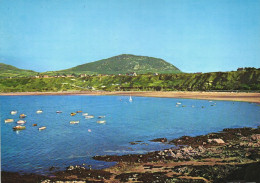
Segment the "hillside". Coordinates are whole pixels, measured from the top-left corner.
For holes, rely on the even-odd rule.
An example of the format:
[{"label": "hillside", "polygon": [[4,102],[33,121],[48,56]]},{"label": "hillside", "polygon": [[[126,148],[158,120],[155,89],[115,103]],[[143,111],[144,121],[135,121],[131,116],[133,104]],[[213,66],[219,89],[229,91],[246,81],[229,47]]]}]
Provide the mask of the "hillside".
[{"label": "hillside", "polygon": [[31,70],[26,70],[17,68],[13,66],[1,63],[0,64],[0,78],[11,77],[24,77],[33,76],[37,74],[37,73]]},{"label": "hillside", "polygon": [[226,72],[220,72],[200,74],[189,74],[185,73],[173,74],[160,74],[156,76],[147,74],[134,76],[118,75],[112,76],[93,76],[69,78],[64,77],[56,78],[22,78],[4,79],[0,79],[0,92],[24,92],[31,91],[29,92],[40,91],[68,91],[95,90],[118,91],[129,91],[133,90],[138,91],[231,91],[235,90],[246,91],[260,91],[260,69],[255,69],[253,70]]},{"label": "hillside", "polygon": [[143,56],[139,56],[127,54],[124,54],[120,55],[105,59],[77,66],[69,69],[58,71],[60,73],[72,73],[76,74],[83,73],[87,73],[108,74],[124,74],[128,73],[135,72],[138,74],[149,73],[180,73],[181,71],[177,68],[171,64],[161,59],[151,57]]}]

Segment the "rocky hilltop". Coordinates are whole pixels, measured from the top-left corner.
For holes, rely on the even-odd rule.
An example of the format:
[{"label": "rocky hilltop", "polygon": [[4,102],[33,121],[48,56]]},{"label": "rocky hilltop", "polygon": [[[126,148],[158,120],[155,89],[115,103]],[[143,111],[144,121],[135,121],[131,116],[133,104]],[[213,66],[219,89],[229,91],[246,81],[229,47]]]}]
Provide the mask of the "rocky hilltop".
[{"label": "rocky hilltop", "polygon": [[128,73],[135,72],[138,74],[153,73],[179,73],[181,72],[178,68],[162,59],[152,57],[144,56],[139,56],[128,54],[123,54],[121,55],[115,56],[110,58],[104,59],[97,61],[88,63],[81,65],[68,69],[60,71],[58,72],[72,73],[76,73],[83,72],[87,73],[90,72],[100,74],[124,74]]}]

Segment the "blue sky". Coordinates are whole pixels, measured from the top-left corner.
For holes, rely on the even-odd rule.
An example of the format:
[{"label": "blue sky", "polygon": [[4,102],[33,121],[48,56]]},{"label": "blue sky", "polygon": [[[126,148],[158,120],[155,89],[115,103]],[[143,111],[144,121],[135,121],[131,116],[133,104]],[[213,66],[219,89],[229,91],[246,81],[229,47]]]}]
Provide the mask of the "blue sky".
[{"label": "blue sky", "polygon": [[40,72],[54,70],[59,70],[121,54],[131,54],[156,57],[166,60],[185,72],[206,72],[235,70],[239,67],[259,67],[260,63],[260,0],[0,0],[0,62],[13,65],[20,68],[34,70]]}]

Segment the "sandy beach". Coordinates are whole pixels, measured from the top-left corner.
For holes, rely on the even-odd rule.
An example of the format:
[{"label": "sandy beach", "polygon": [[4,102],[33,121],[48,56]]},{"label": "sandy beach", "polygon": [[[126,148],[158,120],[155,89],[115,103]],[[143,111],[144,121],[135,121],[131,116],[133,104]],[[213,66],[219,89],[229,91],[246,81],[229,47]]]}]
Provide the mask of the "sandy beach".
[{"label": "sandy beach", "polygon": [[216,100],[237,101],[260,103],[260,93],[252,93],[238,92],[240,93],[234,92],[186,92],[178,91],[174,92],[152,91],[115,91],[111,92],[107,91],[74,91],[70,92],[26,92],[4,93],[0,93],[0,96],[16,96],[37,95],[107,95],[136,96],[153,97],[174,98],[196,99],[211,100]]}]

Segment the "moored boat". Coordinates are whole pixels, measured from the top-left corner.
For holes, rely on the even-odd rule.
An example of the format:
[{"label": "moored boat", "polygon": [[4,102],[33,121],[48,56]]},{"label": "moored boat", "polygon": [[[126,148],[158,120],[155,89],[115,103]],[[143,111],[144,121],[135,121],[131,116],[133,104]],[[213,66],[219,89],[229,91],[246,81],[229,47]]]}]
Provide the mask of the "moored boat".
[{"label": "moored boat", "polygon": [[17,124],[25,124],[27,122],[23,120],[19,120],[18,119]]},{"label": "moored boat", "polygon": [[98,118],[105,118],[105,116],[98,116]]},{"label": "moored boat", "polygon": [[27,127],[23,126],[18,125],[18,126],[13,127],[13,130],[23,130]]},{"label": "moored boat", "polygon": [[39,114],[43,112],[42,110],[37,110],[36,113]]},{"label": "moored boat", "polygon": [[76,115],[76,113],[72,113],[69,115],[74,116]]},{"label": "moored boat", "polygon": [[33,126],[37,126],[37,124],[33,124]]},{"label": "moored boat", "polygon": [[80,122],[78,121],[70,121],[70,124],[78,124]]},{"label": "moored boat", "polygon": [[181,103],[179,102],[176,103],[177,105],[181,105]]},{"label": "moored boat", "polygon": [[12,111],[10,112],[12,116],[13,115],[17,114],[17,111]]},{"label": "moored boat", "polygon": [[62,111],[56,111],[56,113],[62,113]]},{"label": "moored boat", "polygon": [[21,114],[19,117],[21,118],[25,118],[27,116],[25,114]]},{"label": "moored boat", "polygon": [[82,116],[87,116],[89,114],[87,113],[82,113]]},{"label": "moored boat", "polygon": [[104,120],[102,121],[97,121],[97,123],[103,124],[107,122]]},{"label": "moored boat", "polygon": [[133,100],[131,96],[130,95],[129,102],[132,102]]},{"label": "moored boat", "polygon": [[95,117],[92,115],[88,115],[90,116],[85,116],[85,119],[90,119]]},{"label": "moored boat", "polygon": [[44,126],[37,129],[42,130],[46,129],[46,127]]},{"label": "moored boat", "polygon": [[76,113],[82,113],[82,111],[76,111]]},{"label": "moored boat", "polygon": [[5,122],[6,123],[14,122],[14,119],[6,119]]}]

